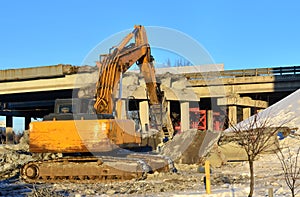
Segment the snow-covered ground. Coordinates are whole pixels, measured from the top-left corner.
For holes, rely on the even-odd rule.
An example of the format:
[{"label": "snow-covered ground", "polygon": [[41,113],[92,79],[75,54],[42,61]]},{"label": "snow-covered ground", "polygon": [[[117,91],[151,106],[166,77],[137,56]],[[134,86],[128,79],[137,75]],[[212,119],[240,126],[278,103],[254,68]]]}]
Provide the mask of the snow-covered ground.
[{"label": "snow-covered ground", "polygon": [[[204,188],[202,173],[197,172],[198,165],[178,165],[179,174],[167,174],[157,173],[149,176],[146,180],[136,181],[129,181],[120,183],[78,184],[51,184],[29,185],[19,180],[17,175],[10,179],[6,179],[9,173],[16,174],[13,168],[18,166],[26,160],[30,159],[28,155],[13,149],[1,147],[0,154],[0,165],[3,169],[1,172],[6,180],[0,181],[0,196],[22,196],[29,195],[34,196],[36,191],[50,192],[48,196],[60,195],[71,196],[169,196],[189,196],[240,197],[247,196],[249,191],[249,168],[247,162],[228,163],[218,168],[214,168],[211,175],[212,187],[212,194],[207,195]],[[255,187],[254,196],[268,196],[269,188],[273,189],[275,197],[291,196],[290,191],[286,185],[281,166],[276,154],[263,154],[254,162],[255,182]],[[288,126],[295,128],[300,128],[300,89],[289,96],[270,107],[262,112],[262,117],[267,117],[273,120],[272,126]],[[299,135],[300,131],[296,130],[296,135],[291,135],[279,141],[283,147],[288,147],[294,155],[299,147],[300,143]],[[286,153],[287,148],[282,151]],[[9,170],[4,172],[6,168]]]}]

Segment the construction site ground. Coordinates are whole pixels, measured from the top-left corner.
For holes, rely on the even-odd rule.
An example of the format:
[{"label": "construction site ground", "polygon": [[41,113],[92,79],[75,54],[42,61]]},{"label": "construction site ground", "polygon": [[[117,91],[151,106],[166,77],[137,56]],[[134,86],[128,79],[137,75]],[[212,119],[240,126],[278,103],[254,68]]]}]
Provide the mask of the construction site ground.
[{"label": "construction site ground", "polygon": [[[203,179],[204,177],[203,166],[196,164],[176,164],[179,173],[159,173],[149,174],[145,180],[132,180],[121,182],[114,182],[90,184],[58,183],[60,184],[28,184],[19,179],[19,168],[26,162],[36,158],[37,156],[29,154],[26,150],[28,149],[26,143],[22,142],[17,145],[0,145],[0,152],[1,156],[0,165],[0,196],[239,196],[247,196],[249,189],[249,170],[247,161],[235,162],[227,162],[217,166],[212,166],[211,181],[212,195],[206,195]],[[255,163],[255,168],[254,166],[256,184],[255,185],[255,196],[268,196],[268,190],[272,188],[275,196],[290,196],[290,192],[285,183],[279,160],[277,158],[276,154],[263,154]],[[295,145],[298,141],[297,136],[289,136],[279,142]],[[43,157],[51,157],[54,155],[43,155]]]}]

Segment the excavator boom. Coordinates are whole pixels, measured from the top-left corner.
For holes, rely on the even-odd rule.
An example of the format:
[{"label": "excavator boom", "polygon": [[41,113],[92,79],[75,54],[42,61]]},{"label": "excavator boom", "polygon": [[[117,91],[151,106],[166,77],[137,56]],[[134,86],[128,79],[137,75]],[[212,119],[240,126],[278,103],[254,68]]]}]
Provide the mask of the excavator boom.
[{"label": "excavator boom", "polygon": [[[120,79],[121,74],[126,72],[134,63],[138,64],[143,75],[145,79],[147,88],[147,92],[149,96],[149,100],[150,104],[160,104],[159,97],[157,93],[157,87],[153,62],[154,60],[151,54],[150,46],[147,39],[146,32],[144,26],[136,25],[133,31],[126,36],[119,45],[111,49],[111,54],[102,55],[101,61],[96,63],[99,68],[99,77],[96,86],[96,101],[94,106],[96,113],[103,114],[112,114],[113,110],[114,103],[112,95],[116,89],[118,83]],[[134,37],[135,42],[130,44],[129,43]]]}]

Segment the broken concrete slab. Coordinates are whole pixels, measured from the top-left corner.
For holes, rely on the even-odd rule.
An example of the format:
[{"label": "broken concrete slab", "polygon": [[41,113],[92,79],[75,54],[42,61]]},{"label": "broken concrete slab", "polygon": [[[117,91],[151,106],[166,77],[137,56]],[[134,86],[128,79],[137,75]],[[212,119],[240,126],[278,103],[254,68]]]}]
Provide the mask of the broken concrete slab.
[{"label": "broken concrete slab", "polygon": [[206,131],[200,131],[193,129],[182,132],[174,136],[174,138],[163,146],[161,154],[168,156],[177,163],[190,164],[194,164],[201,163],[206,155],[207,155],[213,146],[218,140],[220,136],[220,132]]}]

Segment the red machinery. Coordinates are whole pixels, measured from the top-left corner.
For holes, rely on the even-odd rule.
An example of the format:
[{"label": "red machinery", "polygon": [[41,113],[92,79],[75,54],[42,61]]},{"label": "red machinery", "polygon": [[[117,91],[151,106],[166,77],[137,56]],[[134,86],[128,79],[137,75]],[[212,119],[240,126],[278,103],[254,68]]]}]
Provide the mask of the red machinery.
[{"label": "red machinery", "polygon": [[[196,107],[194,108],[190,108],[190,128],[196,128],[199,130],[203,130],[201,131],[207,130],[207,110],[200,110],[200,109]],[[213,130],[217,131],[221,131],[222,129],[222,122],[220,114],[220,112],[213,112]]]}]

